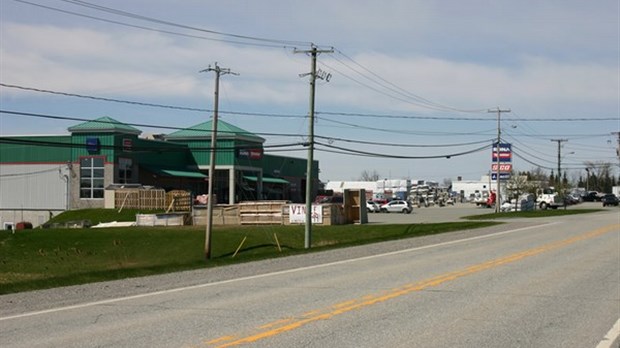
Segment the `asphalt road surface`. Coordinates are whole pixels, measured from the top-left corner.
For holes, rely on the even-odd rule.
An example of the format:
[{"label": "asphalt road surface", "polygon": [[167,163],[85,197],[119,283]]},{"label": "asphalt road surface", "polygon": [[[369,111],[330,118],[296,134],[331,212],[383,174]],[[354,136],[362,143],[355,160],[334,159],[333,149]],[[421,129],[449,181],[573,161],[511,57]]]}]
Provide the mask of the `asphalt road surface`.
[{"label": "asphalt road surface", "polygon": [[[502,226],[323,252],[226,267],[0,296],[0,346],[5,347],[302,347],[569,347],[616,348],[620,314],[620,214],[616,207],[600,213],[554,218],[515,220]],[[434,214],[429,211],[394,218],[421,218],[422,214]],[[436,214],[452,214],[448,209],[438,208]]]}]

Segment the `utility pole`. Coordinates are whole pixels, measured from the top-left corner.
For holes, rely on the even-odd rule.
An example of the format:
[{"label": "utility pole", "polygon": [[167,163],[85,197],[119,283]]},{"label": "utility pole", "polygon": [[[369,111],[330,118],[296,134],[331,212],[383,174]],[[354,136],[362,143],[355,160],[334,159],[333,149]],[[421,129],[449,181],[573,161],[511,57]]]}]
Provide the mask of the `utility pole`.
[{"label": "utility pole", "polygon": [[560,188],[562,180],[561,171],[561,143],[566,141],[567,143],[568,139],[551,139],[552,142],[557,142],[558,144],[558,151],[557,157],[558,161],[557,174],[556,179],[558,188],[556,188],[556,190]]},{"label": "utility pole", "polygon": [[315,88],[317,75],[316,70],[316,65],[317,55],[321,53],[333,53],[333,49],[325,50],[318,50],[316,46],[313,45],[310,50],[299,50],[295,49],[293,53],[309,53],[311,57],[311,72],[307,74],[301,74],[300,77],[310,75],[309,121],[308,150],[307,161],[306,184],[306,203],[305,236],[305,241],[304,245],[306,249],[311,248],[312,238],[312,190],[313,176],[312,178],[314,143],[314,119],[315,97]]},{"label": "utility pole", "polygon": [[620,175],[620,132],[612,132],[612,135],[616,135],[617,137],[617,144],[616,153],[618,158],[619,164],[618,162],[619,168],[619,177]]},{"label": "utility pole", "polygon": [[208,188],[207,215],[205,238],[205,259],[208,260],[211,258],[211,245],[213,206],[213,194],[215,178],[216,151],[217,145],[217,128],[218,116],[219,94],[219,85],[220,75],[224,75],[228,74],[239,75],[230,71],[230,69],[224,69],[219,67],[216,62],[213,68],[211,66],[199,72],[207,72],[214,71],[216,75],[215,83],[214,102],[214,112],[212,122],[210,157],[209,167]]},{"label": "utility pole", "polygon": [[495,214],[500,212],[500,155],[501,131],[500,122],[501,117],[501,113],[508,113],[512,110],[508,109],[503,110],[498,107],[494,110],[488,110],[489,113],[497,113],[497,134],[496,157],[496,166],[497,164],[496,173],[496,195],[495,210]]}]

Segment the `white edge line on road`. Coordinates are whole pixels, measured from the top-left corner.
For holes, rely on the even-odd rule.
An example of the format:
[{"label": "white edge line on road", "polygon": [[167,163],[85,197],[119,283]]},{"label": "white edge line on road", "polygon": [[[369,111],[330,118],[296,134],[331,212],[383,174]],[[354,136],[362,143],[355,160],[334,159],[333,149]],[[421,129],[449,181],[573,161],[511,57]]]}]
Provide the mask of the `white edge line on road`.
[{"label": "white edge line on road", "polygon": [[603,339],[596,347],[597,348],[610,348],[612,344],[616,341],[620,335],[620,320],[619,318]]},{"label": "white edge line on road", "polygon": [[344,264],[405,253],[444,246],[493,237],[546,226],[561,223],[559,222],[547,223],[484,235],[434,244],[379,254],[350,259],[315,265],[249,276],[220,281],[189,286],[123,297],[85,303],[61,307],[38,311],[29,312],[5,317],[0,317],[0,321],[15,319],[64,311],[114,303],[122,301],[138,299],[147,297],[184,291],[219,285],[242,281],[262,278],[297,272]]}]

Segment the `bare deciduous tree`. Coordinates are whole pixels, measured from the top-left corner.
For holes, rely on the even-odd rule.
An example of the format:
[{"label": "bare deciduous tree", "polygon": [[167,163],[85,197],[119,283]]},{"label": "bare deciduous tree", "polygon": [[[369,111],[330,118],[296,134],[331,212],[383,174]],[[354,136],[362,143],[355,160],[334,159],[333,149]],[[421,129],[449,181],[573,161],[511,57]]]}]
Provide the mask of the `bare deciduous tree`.
[{"label": "bare deciduous tree", "polygon": [[372,171],[364,170],[360,175],[359,181],[378,181],[380,178],[380,174],[375,170]]}]

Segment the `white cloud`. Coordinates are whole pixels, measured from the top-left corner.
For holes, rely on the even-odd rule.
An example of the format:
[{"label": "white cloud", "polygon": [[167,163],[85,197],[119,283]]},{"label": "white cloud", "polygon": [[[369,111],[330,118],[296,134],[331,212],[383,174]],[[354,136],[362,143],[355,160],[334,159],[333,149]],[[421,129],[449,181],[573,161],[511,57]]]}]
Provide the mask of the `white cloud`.
[{"label": "white cloud", "polygon": [[[176,40],[158,33],[138,31],[123,35],[113,32],[98,32],[92,30],[15,24],[7,23],[3,32],[2,61],[2,82],[80,93],[124,93],[132,96],[151,97],[203,96],[212,93],[211,78],[197,72],[216,61],[242,75],[225,79],[231,92],[229,97],[247,104],[297,104],[307,99],[306,79],[300,79],[297,75],[309,71],[309,59],[306,55],[293,53],[291,49],[268,49],[257,47],[235,47],[220,42]],[[410,92],[444,105],[465,109],[491,107],[498,104],[515,106],[535,102],[550,105],[557,104],[615,102],[618,95],[618,67],[575,62],[554,61],[549,58],[525,55],[515,65],[501,66],[417,55],[413,56],[371,52],[358,54],[354,59],[378,75]],[[320,55],[319,59],[347,76],[334,72],[330,83],[318,85],[322,108],[386,110],[425,110],[378,93],[347,78],[352,78],[390,95],[405,98],[368,80],[332,59],[331,55],[368,76],[366,72],[336,53]]]}]

